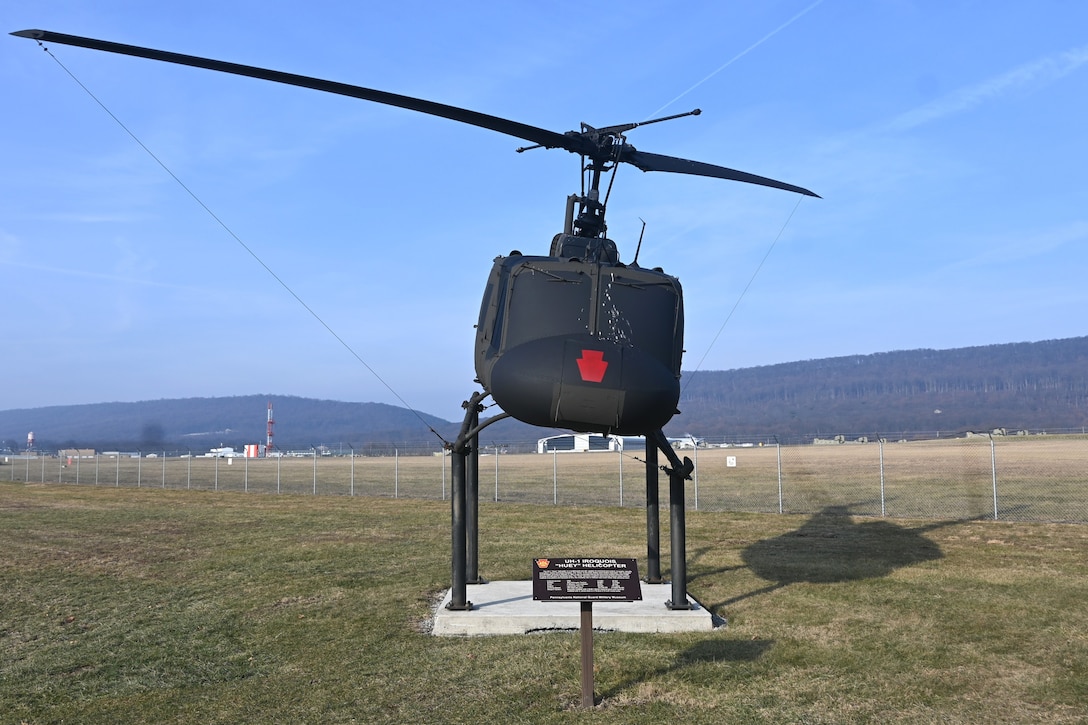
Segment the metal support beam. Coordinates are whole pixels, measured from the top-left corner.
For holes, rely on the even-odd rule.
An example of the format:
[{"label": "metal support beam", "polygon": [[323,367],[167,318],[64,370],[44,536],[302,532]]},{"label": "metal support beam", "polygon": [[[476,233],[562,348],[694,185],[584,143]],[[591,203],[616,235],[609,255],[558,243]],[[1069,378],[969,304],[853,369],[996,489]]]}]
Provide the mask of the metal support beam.
[{"label": "metal support beam", "polygon": [[660,515],[659,492],[659,472],[657,443],[650,437],[646,437],[645,445],[646,469],[646,513],[647,535],[647,573],[645,579],[646,583],[657,584],[662,583],[660,560]]},{"label": "metal support beam", "polygon": [[[479,577],[479,438],[478,434],[469,441],[470,450],[467,457],[466,478],[466,532],[467,582],[473,584],[486,583]],[[468,414],[470,430],[475,430],[479,424],[479,416],[482,406],[471,402]]]},{"label": "metal support beam", "polygon": [[685,457],[682,462],[667,440],[663,431],[659,430],[652,436],[658,448],[669,461],[670,467],[666,469],[670,480],[670,527],[672,599],[665,603],[670,610],[685,610],[693,608],[687,599],[686,584],[686,515],[684,481],[689,478],[694,468],[692,461]]},{"label": "metal support beam", "polygon": [[670,482],[670,525],[671,547],[671,600],[666,604],[670,610],[690,610],[692,605],[688,602],[686,588],[686,518],[684,481],[686,476],[684,470],[673,467],[668,471]]},{"label": "metal support beam", "polygon": [[451,451],[451,530],[452,552],[451,575],[451,599],[447,607],[452,610],[459,611],[472,609],[472,603],[467,601],[466,550],[466,520],[465,516],[466,498],[466,460],[468,456],[466,446],[455,446]]},{"label": "metal support beam", "polygon": [[[470,457],[477,456],[479,431],[497,421],[510,416],[504,412],[479,424],[479,413],[484,409],[480,402],[487,397],[486,393],[476,392],[463,405],[466,412],[459,435],[454,442],[445,444],[451,456],[451,598],[447,607],[452,610],[470,610],[474,607],[467,599],[467,584],[470,580],[470,559],[472,583],[480,583],[478,572],[478,459],[469,464]],[[469,479],[473,482],[470,507]]]}]

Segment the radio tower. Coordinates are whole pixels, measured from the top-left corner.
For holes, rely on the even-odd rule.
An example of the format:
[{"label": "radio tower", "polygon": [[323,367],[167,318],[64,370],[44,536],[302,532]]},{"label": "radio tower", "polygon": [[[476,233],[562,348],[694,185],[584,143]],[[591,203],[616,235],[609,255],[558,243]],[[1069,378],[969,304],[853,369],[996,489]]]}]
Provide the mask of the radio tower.
[{"label": "radio tower", "polygon": [[273,405],[271,401],[269,401],[267,407],[267,427],[266,448],[265,455],[267,456],[273,451],[273,428],[274,424],[273,411]]}]

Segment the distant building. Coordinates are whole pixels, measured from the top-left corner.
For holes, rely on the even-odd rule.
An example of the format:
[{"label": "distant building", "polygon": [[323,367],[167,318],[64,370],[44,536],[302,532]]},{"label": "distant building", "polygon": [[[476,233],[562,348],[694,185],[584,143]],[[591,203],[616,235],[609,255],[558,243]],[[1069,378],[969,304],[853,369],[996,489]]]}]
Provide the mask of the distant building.
[{"label": "distant building", "polygon": [[93,459],[97,452],[93,449],[60,449],[57,454],[62,458],[65,458],[71,460],[78,458],[85,459]]},{"label": "distant building", "polygon": [[577,452],[614,451],[623,450],[623,439],[617,436],[590,434],[563,434],[539,439],[537,443],[537,453],[562,452]]}]

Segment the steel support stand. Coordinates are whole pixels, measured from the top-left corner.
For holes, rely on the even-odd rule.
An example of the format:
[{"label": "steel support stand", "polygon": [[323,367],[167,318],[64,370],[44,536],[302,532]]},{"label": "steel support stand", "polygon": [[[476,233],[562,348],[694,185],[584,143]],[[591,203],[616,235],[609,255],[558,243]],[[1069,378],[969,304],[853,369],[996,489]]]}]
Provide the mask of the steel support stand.
[{"label": "steel support stand", "polygon": [[687,598],[686,587],[686,518],[684,481],[686,476],[684,470],[674,467],[668,470],[670,480],[671,572],[672,576],[671,589],[672,599],[665,604],[671,610],[687,610],[692,608]]},{"label": "steel support stand", "polygon": [[666,607],[671,610],[687,610],[693,608],[687,599],[686,584],[686,518],[684,481],[688,479],[694,469],[693,461],[685,457],[682,462],[669,443],[663,431],[659,429],[652,437],[659,449],[669,461],[670,467],[665,469],[669,476],[671,568],[671,590],[672,598],[666,602]]},{"label": "steel support stand", "polygon": [[660,518],[658,452],[657,445],[650,437],[646,437],[645,445],[646,467],[646,513],[647,535],[647,573],[644,581],[651,584],[658,584],[662,582],[660,560]]},{"label": "steel support stand", "polygon": [[[480,584],[487,583],[479,577],[479,438],[477,434],[469,442],[470,449],[467,457],[466,478],[466,534],[467,582],[471,584]],[[479,426],[479,414],[482,407],[471,402],[468,414],[470,431]]]},{"label": "steel support stand", "polygon": [[465,513],[466,505],[466,460],[469,454],[464,446],[455,446],[451,451],[451,539],[452,543],[451,586],[451,598],[447,608],[456,611],[472,610],[472,603],[467,601],[467,592],[466,519]]},{"label": "steel support stand", "polygon": [[[478,575],[478,434],[481,429],[499,420],[509,417],[505,412],[479,424],[479,413],[484,409],[480,402],[486,397],[487,393],[474,393],[469,400],[463,403],[466,413],[460,432],[455,441],[447,444],[451,459],[451,598],[447,608],[454,610],[470,610],[474,607],[467,599],[467,584],[470,578],[470,549],[471,553],[471,577],[474,583],[482,583]],[[470,479],[472,488],[471,499],[469,494]]]}]

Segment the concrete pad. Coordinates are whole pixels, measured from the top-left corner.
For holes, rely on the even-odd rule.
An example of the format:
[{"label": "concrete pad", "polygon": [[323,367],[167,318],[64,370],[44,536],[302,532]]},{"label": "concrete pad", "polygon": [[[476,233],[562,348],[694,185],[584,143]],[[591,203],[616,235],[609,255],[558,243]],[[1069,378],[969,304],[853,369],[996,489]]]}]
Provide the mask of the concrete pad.
[{"label": "concrete pad", "polygon": [[[451,591],[447,591],[435,611],[432,633],[437,636],[463,636],[506,635],[558,630],[578,630],[580,626],[580,606],[578,602],[556,602],[534,601],[532,593],[532,580],[519,581],[499,581],[467,586],[467,598],[474,608],[468,611],[450,611],[446,606],[451,600]],[[642,600],[634,602],[593,602],[593,630],[650,633],[710,631],[725,623],[689,597],[694,607],[689,610],[669,610],[664,603],[672,598],[671,584],[653,584],[641,583]]]}]

